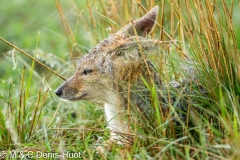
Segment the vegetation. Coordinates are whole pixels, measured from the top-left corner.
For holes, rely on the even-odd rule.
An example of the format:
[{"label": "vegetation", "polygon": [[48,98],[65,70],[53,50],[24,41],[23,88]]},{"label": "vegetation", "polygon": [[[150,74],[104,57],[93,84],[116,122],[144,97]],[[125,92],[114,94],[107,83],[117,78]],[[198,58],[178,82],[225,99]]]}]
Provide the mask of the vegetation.
[{"label": "vegetation", "polygon": [[[117,1],[111,0],[87,1],[50,1],[46,0],[38,1],[25,1],[15,1],[11,3],[3,1],[0,9],[1,37],[15,45],[51,68],[60,75],[66,78],[70,77],[74,72],[78,57],[85,54],[101,40],[118,30],[132,19],[136,19],[158,4],[160,8],[158,23],[151,35],[151,39],[168,40],[175,40],[172,44],[157,55],[150,55],[158,68],[163,81],[167,83],[174,79],[181,81],[185,75],[184,70],[179,66],[180,62],[189,65],[197,71],[199,82],[207,92],[207,96],[191,97],[198,100],[196,105],[202,111],[197,113],[194,128],[186,123],[181,124],[181,128],[174,130],[168,123],[158,119],[155,126],[156,130],[147,134],[145,132],[135,133],[148,140],[136,139],[131,149],[125,149],[120,146],[115,146],[114,150],[106,155],[106,159],[236,159],[240,158],[240,69],[239,65],[240,59],[238,47],[240,33],[237,29],[238,24],[237,17],[239,10],[237,1],[217,0],[191,0],[131,1],[127,0]],[[11,155],[11,151],[23,151],[35,156],[39,153],[47,153],[80,152],[83,159],[104,159],[95,150],[109,135],[101,105],[82,101],[73,103],[62,101],[54,95],[54,91],[63,81],[58,75],[54,74],[46,68],[2,41],[0,45],[0,66],[0,153],[6,152],[8,159]],[[153,95],[153,103],[157,104],[156,100]],[[157,91],[150,87],[153,94]],[[156,117],[162,118],[160,112]],[[190,86],[190,91],[195,88]]]}]

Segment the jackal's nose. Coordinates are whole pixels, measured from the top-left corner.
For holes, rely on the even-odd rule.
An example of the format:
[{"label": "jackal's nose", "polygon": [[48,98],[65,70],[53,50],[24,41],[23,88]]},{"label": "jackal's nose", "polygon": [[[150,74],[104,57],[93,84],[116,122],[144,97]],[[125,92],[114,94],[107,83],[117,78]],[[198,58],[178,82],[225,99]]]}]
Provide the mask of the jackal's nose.
[{"label": "jackal's nose", "polygon": [[55,94],[60,97],[61,97],[62,93],[62,89],[60,88],[59,88],[55,90]]}]

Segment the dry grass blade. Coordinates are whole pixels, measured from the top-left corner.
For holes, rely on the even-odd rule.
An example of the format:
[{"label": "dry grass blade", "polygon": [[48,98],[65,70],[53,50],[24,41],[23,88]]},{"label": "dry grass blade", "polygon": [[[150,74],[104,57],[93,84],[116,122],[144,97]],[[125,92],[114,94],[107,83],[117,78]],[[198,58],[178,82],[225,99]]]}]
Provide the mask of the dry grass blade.
[{"label": "dry grass blade", "polygon": [[[75,46],[70,43],[71,42],[74,44],[76,42],[75,37],[70,27],[66,18],[64,14],[60,3],[59,0],[55,0],[56,5],[61,19],[62,21],[62,25],[64,29],[64,31],[68,41],[68,46],[70,50],[70,55],[72,59],[72,61],[74,65],[75,68],[76,66],[73,55],[73,46]],[[70,40],[71,37],[71,41]]]},{"label": "dry grass blade", "polygon": [[44,106],[45,101],[47,96],[47,94],[49,90],[50,89],[47,89],[44,94],[42,101],[41,107],[37,118],[36,124],[40,123],[39,122],[40,117],[42,112],[42,110]]},{"label": "dry grass blade", "polygon": [[7,41],[1,37],[0,36],[0,40],[4,42],[17,50],[25,55],[31,59],[35,61],[45,68],[53,73],[65,81],[67,80],[52,69],[47,66],[41,62],[30,55],[16,46]]},{"label": "dry grass blade", "polygon": [[161,14],[161,20],[160,29],[161,31],[160,40],[163,40],[164,32],[163,25],[164,27],[164,3],[165,5],[164,1],[165,0],[162,1]]},{"label": "dry grass blade", "polygon": [[25,68],[24,66],[21,76],[21,81],[20,92],[20,96],[18,110],[18,121],[17,128],[20,138],[22,133],[20,130],[21,130],[21,124],[23,121],[23,117],[22,117],[24,113],[23,110],[24,112],[24,103],[23,105],[24,101],[24,94],[25,96],[24,91],[24,78]]},{"label": "dry grass blade", "polygon": [[35,121],[37,114],[37,112],[38,110],[41,97],[41,88],[38,94],[37,102],[35,111],[34,112],[33,118],[30,129],[29,134],[29,139],[31,137],[34,127]]}]

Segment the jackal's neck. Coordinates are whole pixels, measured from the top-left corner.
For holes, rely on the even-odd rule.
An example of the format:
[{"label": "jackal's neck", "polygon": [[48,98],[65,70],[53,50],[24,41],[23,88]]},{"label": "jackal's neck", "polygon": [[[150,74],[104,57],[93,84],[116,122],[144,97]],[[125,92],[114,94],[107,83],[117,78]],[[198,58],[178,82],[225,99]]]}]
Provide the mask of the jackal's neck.
[{"label": "jackal's neck", "polygon": [[131,111],[140,109],[145,115],[150,116],[151,110],[150,111],[151,106],[150,99],[150,92],[147,88],[142,79],[143,78],[148,84],[152,79],[156,85],[160,84],[158,75],[154,67],[151,62],[152,61],[147,61],[148,68],[144,63],[137,65],[131,66],[131,70],[126,67],[119,68],[119,72],[114,75],[116,80],[114,84],[113,82],[113,87],[111,93],[107,94],[106,99],[104,103],[104,109],[109,129],[114,132],[118,132],[127,133],[127,125],[121,117],[124,117],[124,114],[126,114],[126,110],[129,106]]},{"label": "jackal's neck", "polygon": [[122,101],[117,97],[118,96],[113,94],[113,95],[108,96],[108,101],[104,103],[104,109],[106,118],[108,125],[109,130],[110,128],[111,133],[111,137],[116,140],[116,139],[120,139],[122,138],[117,136],[120,135],[117,133],[128,133],[127,128],[124,122],[121,118],[121,114],[123,110]]}]

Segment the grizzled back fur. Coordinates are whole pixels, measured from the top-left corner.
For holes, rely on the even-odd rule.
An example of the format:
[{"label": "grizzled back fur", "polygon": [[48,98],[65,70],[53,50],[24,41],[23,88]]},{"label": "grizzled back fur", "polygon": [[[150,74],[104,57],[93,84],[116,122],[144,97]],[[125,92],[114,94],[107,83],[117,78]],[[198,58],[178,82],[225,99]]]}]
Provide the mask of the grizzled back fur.
[{"label": "grizzled back fur", "polygon": [[[83,56],[80,60],[75,74],[60,86],[56,91],[57,96],[64,99],[72,101],[85,100],[99,102],[103,102],[109,129],[111,130],[111,139],[119,140],[118,135],[114,132],[128,133],[130,132],[125,120],[121,118],[121,114],[126,110],[137,111],[148,120],[155,121],[152,118],[156,109],[156,104],[153,105],[152,94],[147,86],[146,82],[156,87],[157,92],[157,96],[159,103],[157,107],[161,112],[163,116],[168,112],[170,103],[173,105],[176,101],[180,101],[174,106],[180,110],[186,110],[188,103],[184,100],[177,100],[176,96],[171,95],[173,90],[177,90],[180,86],[177,82],[171,82],[170,87],[171,93],[166,89],[168,85],[162,84],[158,74],[154,65],[147,56],[147,54],[158,47],[169,43],[148,39],[146,37],[152,30],[156,22],[158,13],[158,6],[156,6],[145,15],[142,17],[128,24],[116,33],[111,35],[101,42],[86,55]],[[183,119],[185,117],[180,111],[178,116]]]}]

